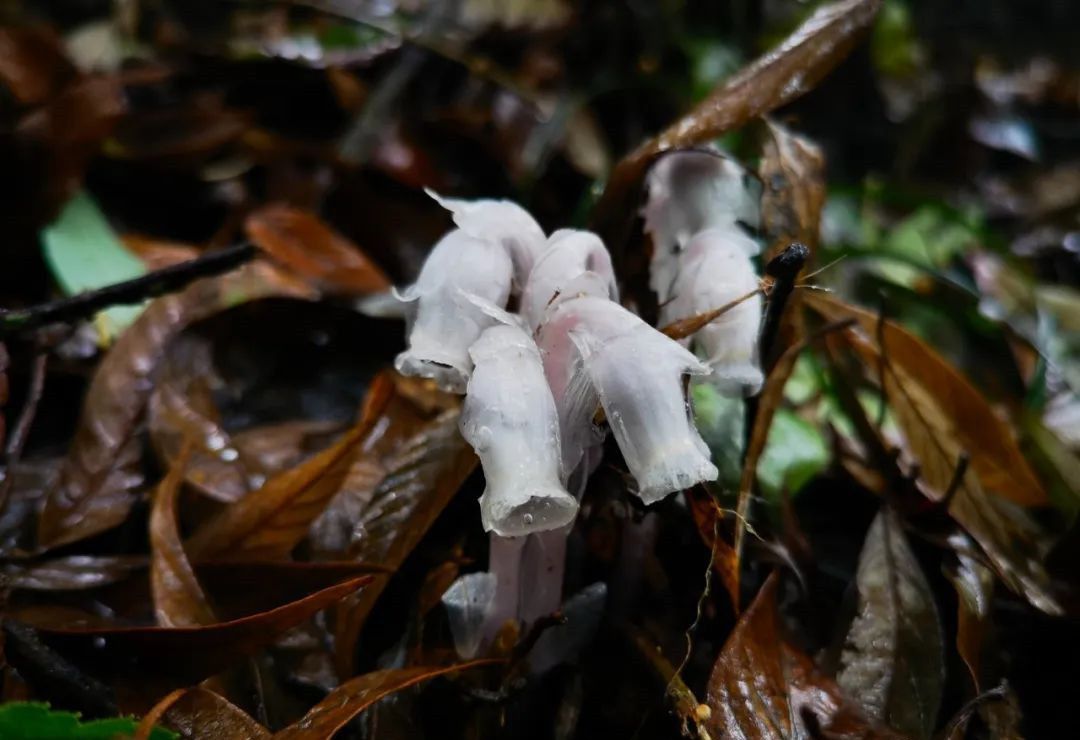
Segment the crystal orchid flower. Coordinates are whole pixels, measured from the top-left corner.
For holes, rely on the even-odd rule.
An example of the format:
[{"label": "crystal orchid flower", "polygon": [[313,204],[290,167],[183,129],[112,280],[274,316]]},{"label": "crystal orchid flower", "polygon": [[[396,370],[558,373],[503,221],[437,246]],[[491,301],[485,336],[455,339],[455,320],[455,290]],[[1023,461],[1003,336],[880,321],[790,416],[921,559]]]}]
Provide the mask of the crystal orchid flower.
[{"label": "crystal orchid flower", "polygon": [[[699,232],[690,241],[680,257],[680,267],[673,286],[673,297],[661,310],[661,324],[666,324],[713,310],[739,300],[759,287],[758,277],[742,243],[747,238],[735,227],[716,227]],[[763,307],[762,296],[758,294],[739,303],[699,330],[692,339],[693,346],[713,371],[708,380],[723,394],[731,396],[751,396],[759,391],[764,379],[759,365],[758,339]]]},{"label": "crystal orchid flower", "polygon": [[618,290],[610,255],[599,237],[595,233],[579,230],[565,229],[554,232],[548,240],[548,247],[534,264],[520,301],[520,314],[530,328],[535,329],[541,322],[547,306],[585,273],[593,274],[604,284],[603,293],[613,301],[618,301]]},{"label": "crystal orchid flower", "polygon": [[[653,166],[647,178],[648,201],[644,209],[645,229],[652,237],[653,251],[650,268],[650,286],[657,294],[661,306],[671,299],[675,279],[679,272],[679,256],[696,233],[718,226],[735,226],[739,221],[755,227],[759,219],[759,205],[748,186],[746,172],[737,164],[713,150],[675,151],[662,155]],[[757,253],[757,244],[748,238],[743,244],[750,256]]]},{"label": "crystal orchid flower", "polygon": [[562,527],[573,521],[578,507],[577,500],[565,490],[560,479],[560,446],[559,423],[554,400],[546,380],[539,351],[533,339],[517,326],[499,325],[487,329],[469,350],[474,365],[460,421],[461,433],[477,452],[484,470],[487,487],[480,500],[483,529],[504,537],[515,537]]},{"label": "crystal orchid flower", "polygon": [[442,197],[428,188],[425,192],[451,213],[455,224],[461,231],[475,238],[495,242],[506,250],[513,264],[515,294],[524,288],[534,264],[548,246],[543,230],[526,210],[512,201],[487,199],[469,200]]},{"label": "crystal orchid flower", "polygon": [[563,475],[575,469],[596,437],[593,418],[598,400],[629,469],[638,484],[638,495],[648,504],[659,500],[671,493],[719,476],[716,467],[710,462],[708,449],[693,425],[692,414],[684,390],[684,375],[706,375],[711,371],[681,345],[653,328],[622,306],[601,296],[585,295],[560,300],[551,306],[538,333],[546,372],[558,408],[563,442]]},{"label": "crystal orchid flower", "polygon": [[405,304],[408,340],[408,349],[397,356],[394,367],[403,374],[434,379],[444,391],[464,393],[472,370],[469,349],[485,329],[496,324],[495,311],[485,309],[485,303],[498,310],[505,306],[510,296],[513,269],[511,258],[503,246],[491,240],[478,238],[460,229],[454,229],[438,242],[425,262],[417,281],[397,296]]}]

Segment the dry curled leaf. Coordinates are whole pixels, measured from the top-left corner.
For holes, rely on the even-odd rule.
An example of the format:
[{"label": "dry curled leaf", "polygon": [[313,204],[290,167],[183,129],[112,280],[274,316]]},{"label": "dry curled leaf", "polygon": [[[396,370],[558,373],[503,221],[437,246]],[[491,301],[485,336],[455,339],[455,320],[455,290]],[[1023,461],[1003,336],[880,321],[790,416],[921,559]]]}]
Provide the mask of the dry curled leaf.
[{"label": "dry curled leaf", "polygon": [[957,609],[956,647],[970,674],[976,691],[980,691],[983,685],[982,662],[985,635],[989,623],[994,583],[993,572],[975,557],[975,547],[964,533],[957,533],[950,538],[957,561],[946,569],[946,574],[956,590],[958,598]]},{"label": "dry curled leaf", "polygon": [[275,740],[330,740],[336,732],[374,703],[391,694],[432,678],[476,667],[494,664],[493,660],[478,660],[445,667],[418,667],[382,670],[356,677],[342,684],[295,723],[274,734]]},{"label": "dry curled leaf", "polygon": [[787,642],[781,632],[776,602],[777,576],[773,575],[766,582],[752,604],[742,616],[723,648],[707,684],[706,703],[711,712],[706,725],[712,737],[757,740],[813,737],[899,740],[900,736],[887,729],[878,727],[852,707],[837,685],[818,670],[809,657]]},{"label": "dry curled leaf", "polygon": [[163,726],[178,733],[185,740],[211,740],[228,739],[263,740],[270,737],[270,732],[245,712],[217,693],[201,687],[193,687],[175,690],[160,701],[143,717],[136,731],[135,740],[149,738],[152,728],[156,725]]},{"label": "dry curled leaf", "polygon": [[616,165],[595,211],[594,226],[617,255],[620,251],[636,208],[640,185],[651,161],[664,151],[704,144],[807,93],[847,55],[873,20],[881,4],[880,0],[842,0],[817,8],[809,18],[777,46],[725,81],[701,103],[658,135],[644,142]]},{"label": "dry curled leaf", "polygon": [[837,682],[869,715],[911,738],[930,738],[934,732],[945,681],[945,658],[942,632],[932,591],[908,544],[895,513],[884,508],[871,524],[860,556],[855,583],[857,594],[856,614],[845,639]]},{"label": "dry curled leaf", "polygon": [[762,226],[773,241],[766,253],[765,261],[773,257],[795,240],[810,248],[812,255],[818,240],[820,219],[826,196],[825,159],[822,150],[813,142],[772,121],[766,121],[768,134],[759,171],[763,184],[761,208]]},{"label": "dry curled leaf", "polygon": [[331,447],[297,466],[273,477],[260,488],[233,504],[203,526],[191,538],[188,547],[194,558],[204,559],[226,555],[232,558],[251,559],[285,558],[306,534],[312,522],[341,488],[353,461],[364,441],[373,431],[393,393],[393,384],[385,374],[376,377],[368,391],[360,421]]},{"label": "dry curled leaf", "polygon": [[355,245],[310,213],[284,204],[272,204],[263,207],[249,215],[245,223],[245,230],[249,238],[264,251],[299,275],[314,281],[321,287],[351,294],[362,295],[390,290],[391,283],[386,274]]},{"label": "dry curled leaf", "polygon": [[176,504],[185,469],[191,453],[191,446],[187,445],[156,491],[149,523],[151,554],[151,584],[156,617],[159,625],[165,627],[188,627],[212,624],[217,620],[189,562],[180,537],[176,519]]},{"label": "dry curled leaf", "polygon": [[287,285],[270,280],[258,264],[252,264],[226,275],[197,281],[182,291],[153,300],[137,320],[123,333],[98,366],[87,392],[74,439],[57,486],[50,490],[38,523],[38,546],[50,548],[95,535],[123,522],[144,480],[140,467],[141,447],[137,435],[165,348],[186,326],[240,302],[273,295],[294,294]]}]

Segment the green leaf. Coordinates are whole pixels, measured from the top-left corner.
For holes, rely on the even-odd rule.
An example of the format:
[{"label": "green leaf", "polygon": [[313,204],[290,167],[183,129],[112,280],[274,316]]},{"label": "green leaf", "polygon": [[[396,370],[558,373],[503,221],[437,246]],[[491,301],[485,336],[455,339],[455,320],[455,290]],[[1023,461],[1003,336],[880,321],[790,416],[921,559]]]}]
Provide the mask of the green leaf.
[{"label": "green leaf", "polygon": [[758,480],[763,491],[771,497],[778,496],[784,489],[793,494],[829,464],[829,450],[818,428],[790,411],[782,409],[777,412],[770,429],[764,452],[758,464]]},{"label": "green leaf", "polygon": [[[45,703],[15,702],[0,706],[0,738],[7,740],[112,740],[118,737],[128,737],[134,735],[138,722],[133,718],[111,718],[82,722],[76,713],[53,710]],[[151,740],[174,740],[178,737],[175,733],[156,726],[150,734]]]},{"label": "green leaf", "polygon": [[[71,295],[132,279],[146,273],[146,268],[138,258],[124,247],[94,200],[84,192],[80,192],[67,203],[56,220],[44,228],[41,235],[44,255],[54,276],[65,294]],[[99,327],[104,340],[109,340],[133,322],[142,310],[142,305],[112,307],[98,314]]]}]

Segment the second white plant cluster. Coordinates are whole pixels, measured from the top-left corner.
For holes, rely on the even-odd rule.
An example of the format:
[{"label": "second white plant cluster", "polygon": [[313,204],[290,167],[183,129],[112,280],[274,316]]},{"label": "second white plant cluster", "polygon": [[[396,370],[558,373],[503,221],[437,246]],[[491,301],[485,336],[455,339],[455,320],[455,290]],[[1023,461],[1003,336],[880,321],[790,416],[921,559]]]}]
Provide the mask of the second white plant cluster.
[{"label": "second white plant cluster", "polygon": [[[586,480],[599,463],[607,428],[611,431],[636,482],[636,493],[648,505],[719,474],[695,425],[686,392],[686,375],[705,376],[725,395],[755,394],[762,384],[756,349],[762,306],[760,295],[745,299],[687,340],[673,340],[621,304],[611,258],[600,238],[592,232],[564,229],[547,236],[529,213],[510,201],[448,199],[431,194],[452,213],[456,227],[435,245],[415,283],[397,295],[406,307],[408,347],[394,363],[402,374],[433,378],[443,390],[466,394],[459,426],[481,460],[487,484],[480,502],[484,530],[506,538],[563,528],[573,521]],[[751,258],[759,249],[742,225],[755,225],[758,212],[741,168],[712,151],[686,151],[664,155],[649,173],[645,225],[653,240],[650,284],[659,297],[661,326],[739,301],[759,286]]]}]

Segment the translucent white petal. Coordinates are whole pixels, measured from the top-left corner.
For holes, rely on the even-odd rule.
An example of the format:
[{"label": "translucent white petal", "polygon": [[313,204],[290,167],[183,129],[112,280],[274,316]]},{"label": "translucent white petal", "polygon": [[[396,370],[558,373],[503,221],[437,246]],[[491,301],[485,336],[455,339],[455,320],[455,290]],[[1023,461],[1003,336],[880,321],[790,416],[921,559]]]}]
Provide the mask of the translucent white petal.
[{"label": "translucent white petal", "polygon": [[[598,295],[618,301],[618,290],[610,256],[599,237],[592,232],[566,229],[554,232],[548,241],[548,247],[534,265],[522,295],[519,311],[530,328],[534,329],[541,323],[545,311],[555,298],[566,293],[568,288],[577,292],[602,290]],[[593,284],[586,286],[580,278],[587,272],[595,276]]]},{"label": "translucent white petal", "polygon": [[[586,418],[584,405],[565,389],[579,389],[586,381],[598,398],[632,475],[638,482],[640,496],[649,503],[705,480],[714,480],[719,473],[710,461],[707,448],[694,427],[682,377],[689,374],[708,374],[710,370],[688,351],[613,301],[587,296],[562,302],[550,312],[540,331],[541,345],[545,350],[545,367],[558,405],[580,404],[572,413],[560,408],[560,420],[567,419],[560,432],[575,440],[587,439],[594,405]],[[586,444],[579,444],[580,449],[564,449],[564,461],[579,462]],[[573,346],[573,352],[566,345],[567,339]]]},{"label": "translucent white petal", "polygon": [[408,349],[396,357],[395,366],[402,374],[435,379],[445,391],[463,393],[473,366],[467,350],[485,329],[498,321],[481,304],[485,303],[500,308],[505,306],[509,297],[512,274],[511,260],[503,248],[493,242],[474,238],[459,230],[454,230],[441,239],[427,259],[415,284],[400,293],[399,297],[405,304],[408,334]]},{"label": "translucent white petal", "polygon": [[460,423],[462,434],[478,453],[485,473],[486,489],[480,500],[484,529],[505,537],[520,536],[565,526],[575,518],[578,501],[565,490],[560,479],[560,448],[558,419],[553,398],[545,378],[539,352],[533,339],[520,328],[502,325],[487,329],[471,348],[470,355],[475,366],[469,383]]},{"label": "translucent white petal", "polygon": [[518,291],[525,285],[534,263],[548,246],[542,229],[526,210],[512,201],[487,199],[473,200],[446,198],[427,188],[426,193],[452,214],[454,222],[461,230],[476,238],[494,241],[507,250],[513,263],[515,287]]},{"label": "translucent white petal", "polygon": [[[678,256],[695,234],[708,228],[742,222],[753,226],[759,221],[758,197],[745,172],[738,164],[712,150],[688,150],[663,154],[653,166],[647,178],[648,200],[643,212],[646,230],[652,237],[654,251],[650,268],[650,287],[657,292],[661,305],[669,300],[674,282],[679,271]],[[751,239],[743,244],[756,255],[757,245]]]},{"label": "translucent white petal", "polygon": [[444,593],[441,600],[446,610],[455,648],[459,656],[464,659],[471,659],[476,655],[485,636],[484,629],[492,612],[496,595],[497,579],[495,574],[484,572],[476,572],[460,576]]},{"label": "translucent white petal", "polygon": [[[662,323],[667,323],[716,309],[738,299],[757,288],[759,283],[753,264],[747,255],[741,241],[748,238],[736,227],[730,226],[705,230],[694,237],[681,257],[681,271],[674,290],[675,296],[662,311]],[[730,396],[749,396],[758,392],[763,382],[758,357],[758,337],[762,318],[763,300],[758,295],[737,305],[701,329],[693,338],[693,346],[714,370],[710,380],[720,392]]]}]

